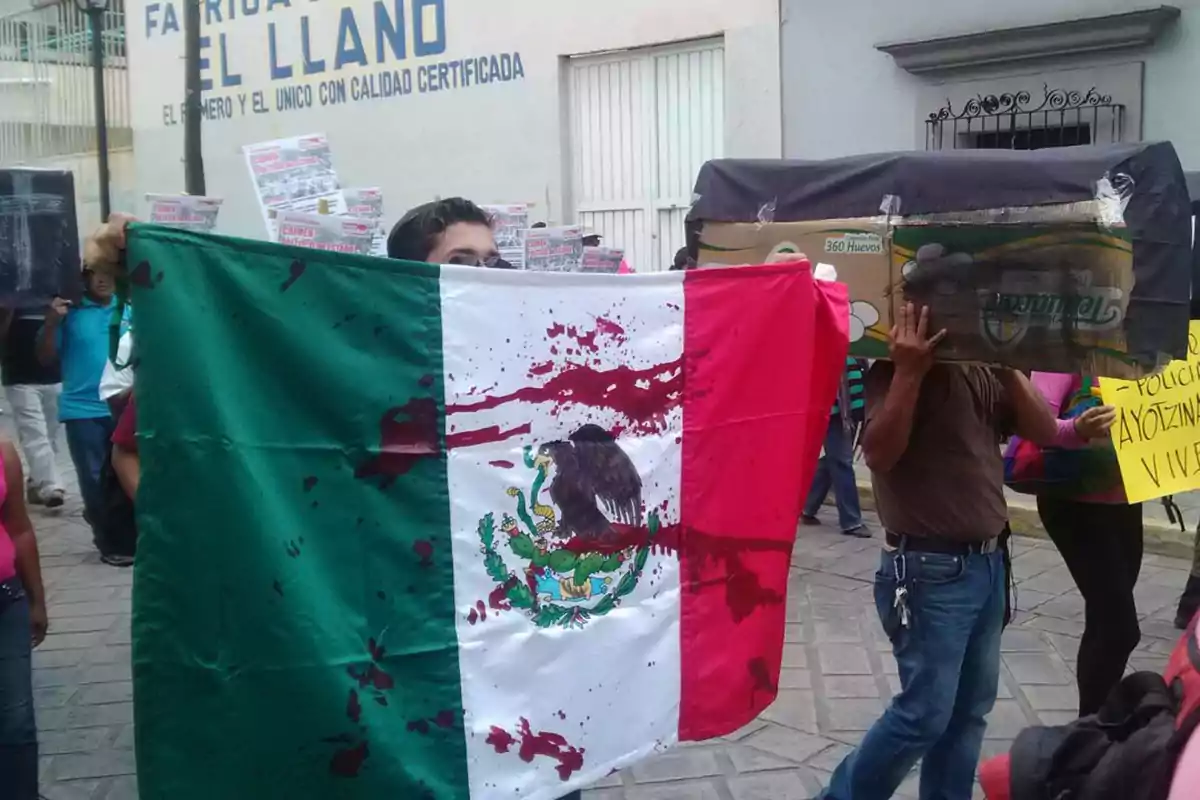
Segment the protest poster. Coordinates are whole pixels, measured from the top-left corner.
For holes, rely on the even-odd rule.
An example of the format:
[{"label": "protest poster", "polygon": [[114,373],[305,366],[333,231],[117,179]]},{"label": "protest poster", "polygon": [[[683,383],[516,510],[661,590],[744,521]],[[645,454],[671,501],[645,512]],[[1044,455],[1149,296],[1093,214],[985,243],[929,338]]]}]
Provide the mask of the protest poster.
[{"label": "protest poster", "polygon": [[280,244],[290,245],[334,252],[364,255],[371,255],[372,251],[375,226],[370,220],[350,217],[316,214],[294,211],[279,211],[275,216]]},{"label": "protest poster", "polygon": [[587,273],[594,273],[617,274],[624,259],[624,250],[619,248],[597,247],[590,247],[584,246],[581,271]]},{"label": "protest poster", "polygon": [[379,187],[347,188],[342,191],[346,204],[346,216],[369,220],[375,222],[375,232],[372,245],[372,254],[382,256],[387,256],[386,243],[388,232],[384,225],[383,217],[384,213],[382,191]]},{"label": "protest poster", "polygon": [[1187,359],[1172,361],[1160,372],[1132,381],[1104,378],[1099,381],[1103,402],[1117,409],[1117,418],[1111,433],[1121,471],[1128,502],[1136,503],[1200,488],[1200,321],[1191,321],[1189,332],[1189,355]]},{"label": "protest poster", "polygon": [[575,272],[581,269],[584,248],[581,228],[577,226],[563,226],[527,230],[525,235],[524,268],[532,271]]},{"label": "protest poster", "polygon": [[345,214],[346,204],[333,164],[330,148],[325,134],[312,134],[303,136],[274,140],[243,147],[243,151],[258,197],[269,237],[276,241],[274,222],[270,212],[284,210],[316,213],[325,200],[330,214]]},{"label": "protest poster", "polygon": [[73,175],[67,171],[26,168],[2,168],[0,172],[0,301],[12,308],[43,307],[55,295],[77,300],[81,293],[79,240],[78,236]]},{"label": "protest poster", "polygon": [[148,217],[150,222],[203,233],[212,232],[215,228],[222,200],[218,198],[186,195],[174,195],[146,193],[146,199],[149,205],[149,213]]},{"label": "protest poster", "polygon": [[486,205],[482,208],[491,215],[493,222],[493,233],[501,257],[517,269],[525,269],[525,240],[526,232],[529,227],[529,207],[525,204],[510,204],[506,205]]}]

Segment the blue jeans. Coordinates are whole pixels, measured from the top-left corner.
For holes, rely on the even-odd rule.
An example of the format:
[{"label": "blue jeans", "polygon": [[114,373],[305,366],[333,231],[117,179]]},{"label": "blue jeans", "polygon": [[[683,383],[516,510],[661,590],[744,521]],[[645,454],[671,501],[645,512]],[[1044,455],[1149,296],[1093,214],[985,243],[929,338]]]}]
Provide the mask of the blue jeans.
[{"label": "blue jeans", "polygon": [[116,424],[110,417],[101,418],[70,420],[64,422],[69,451],[76,471],[86,519],[94,526],[99,519],[104,506],[101,488],[101,472],[111,452],[111,439]]},{"label": "blue jeans", "polygon": [[[970,800],[988,716],[997,694],[1007,578],[1002,553],[959,555],[884,551],[875,581],[875,603],[898,663],[902,690],[858,746],[836,769],[823,800],[888,800],[918,761],[922,760],[919,796],[921,800]],[[895,602],[898,571],[908,589],[909,627],[903,626]]]},{"label": "blue jeans", "polygon": [[11,599],[12,590],[20,591],[18,581],[14,579],[0,585],[0,800],[38,800],[38,747],[33,705],[31,627],[28,601],[23,595],[16,599]]},{"label": "blue jeans", "polygon": [[803,512],[806,517],[816,517],[831,487],[834,491],[839,518],[839,525],[843,531],[851,531],[863,526],[857,486],[853,465],[853,442],[851,434],[844,429],[840,416],[831,416],[824,444],[825,455],[819,460],[813,482]]}]

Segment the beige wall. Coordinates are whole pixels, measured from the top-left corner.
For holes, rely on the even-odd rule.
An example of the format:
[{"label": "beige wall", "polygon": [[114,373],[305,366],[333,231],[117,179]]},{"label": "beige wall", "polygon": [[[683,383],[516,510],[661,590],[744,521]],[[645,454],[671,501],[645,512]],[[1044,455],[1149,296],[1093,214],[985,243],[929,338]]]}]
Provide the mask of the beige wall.
[{"label": "beige wall", "polygon": [[[365,0],[276,3],[270,12],[261,14],[207,25],[214,49],[209,52],[219,79],[220,37],[224,33],[227,68],[241,75],[241,86],[213,89],[208,98],[229,98],[235,118],[206,121],[204,151],[209,193],[225,197],[220,229],[252,237],[264,234],[240,147],[257,141],[316,132],[328,133],[337,168],[345,185],[381,185],[389,218],[436,195],[464,194],[480,202],[537,202],[545,218],[561,218],[565,194],[562,59],[568,55],[718,36],[724,37],[726,73],[726,153],[732,156],[780,156],[781,137],[777,0],[592,0],[445,0],[446,52],[421,58],[413,52],[414,23],[408,18],[408,59],[376,65],[375,3]],[[183,97],[182,34],[160,34],[165,24],[164,0],[131,0],[127,13],[138,191],[176,192],[182,189],[182,126],[164,124],[164,106],[178,106]],[[359,77],[387,69],[410,69],[415,86],[421,66],[500,53],[520,53],[524,79],[285,112],[275,108],[276,88],[308,84],[318,90],[322,79]],[[345,7],[352,8],[371,65],[333,69],[339,23]],[[324,75],[300,76],[301,24],[307,15],[313,59],[326,59]],[[286,82],[270,79],[269,25],[275,24],[279,62],[293,64],[298,76]],[[263,91],[270,113],[253,114],[254,91]],[[261,0],[235,0],[255,8]],[[430,12],[426,29],[435,28]]]}]

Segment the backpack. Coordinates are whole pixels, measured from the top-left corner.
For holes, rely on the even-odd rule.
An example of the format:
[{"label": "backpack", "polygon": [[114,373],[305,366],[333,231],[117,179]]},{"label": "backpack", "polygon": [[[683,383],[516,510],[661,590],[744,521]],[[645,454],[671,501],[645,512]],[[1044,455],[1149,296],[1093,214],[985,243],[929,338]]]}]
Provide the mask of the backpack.
[{"label": "backpack", "polygon": [[102,505],[100,511],[100,518],[95,525],[97,543],[102,555],[135,557],[137,533],[133,502],[126,494],[113,467],[110,453],[106,459],[100,475],[100,488],[102,495]]},{"label": "backpack", "polygon": [[[98,519],[93,522],[97,547],[103,556],[122,556],[132,558],[136,552],[137,529],[133,501],[126,495],[113,466],[110,446],[100,473],[101,506]],[[129,397],[128,392],[109,398],[108,402],[114,419],[119,419],[124,410]]]},{"label": "backpack", "polygon": [[[1109,491],[1122,483],[1115,449],[1106,443],[1098,447],[1084,447],[1076,449],[1040,446],[1018,436],[1012,436],[1004,453],[1005,482],[1008,487],[1020,493],[1053,497],[1071,498]],[[1058,418],[1073,421],[1089,409],[1102,404],[1095,379],[1084,377],[1079,388],[1066,400]]]}]

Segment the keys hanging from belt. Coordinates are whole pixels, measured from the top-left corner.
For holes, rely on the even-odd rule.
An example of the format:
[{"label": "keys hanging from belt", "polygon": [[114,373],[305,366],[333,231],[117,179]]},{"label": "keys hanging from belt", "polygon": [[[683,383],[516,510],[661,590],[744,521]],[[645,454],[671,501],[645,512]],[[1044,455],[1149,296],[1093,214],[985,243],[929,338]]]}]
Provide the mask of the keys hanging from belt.
[{"label": "keys hanging from belt", "polygon": [[894,606],[899,613],[901,626],[905,628],[909,628],[911,623],[911,618],[907,600],[908,591],[906,587],[901,586],[896,589],[894,602]]},{"label": "keys hanging from belt", "polygon": [[899,614],[901,626],[906,629],[911,626],[911,616],[908,604],[908,590],[906,584],[906,563],[905,554],[901,551],[893,556],[893,570],[897,586],[894,597],[894,607]]}]

